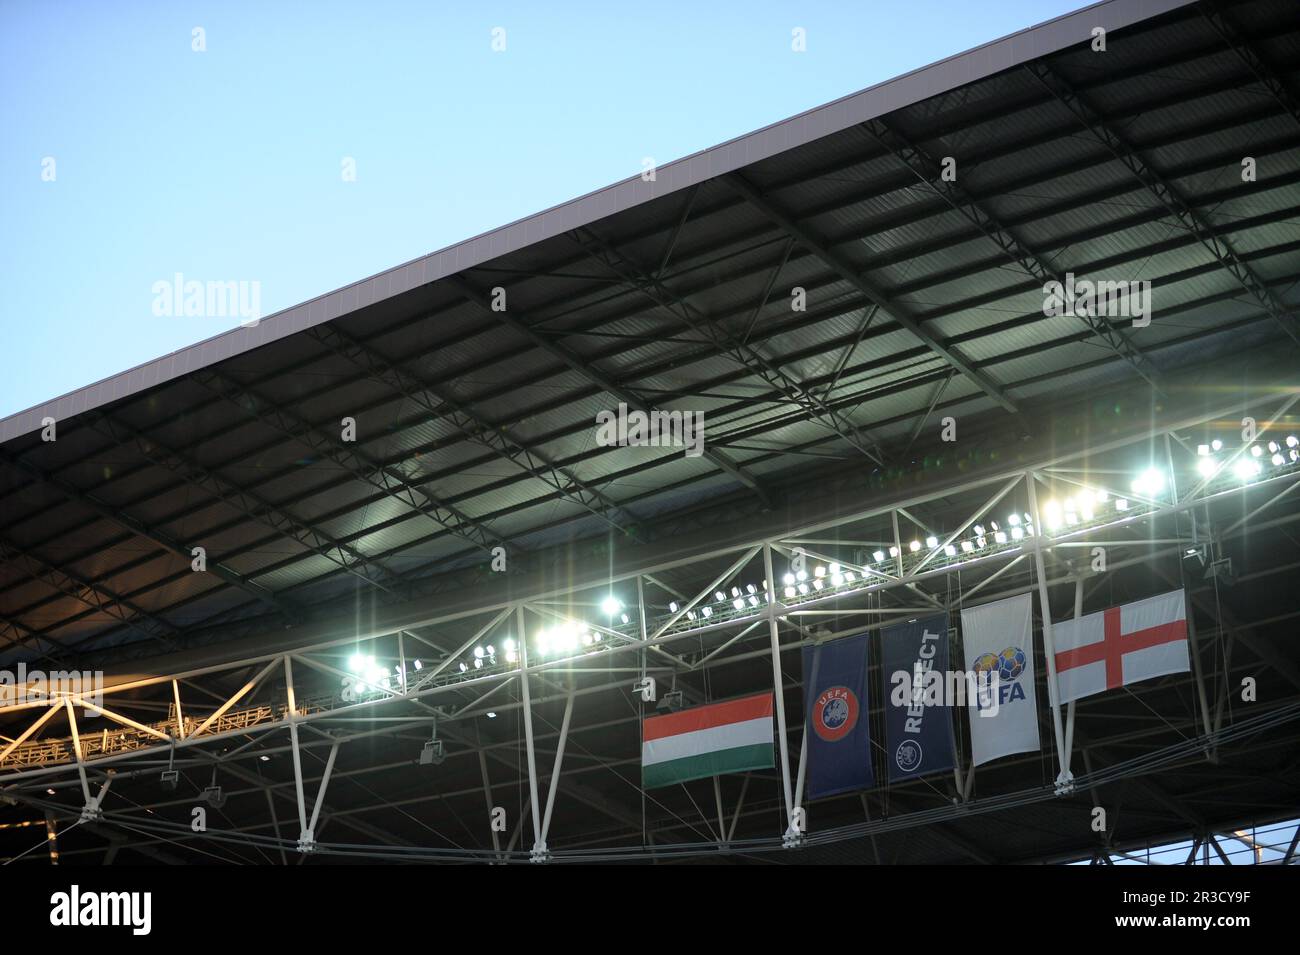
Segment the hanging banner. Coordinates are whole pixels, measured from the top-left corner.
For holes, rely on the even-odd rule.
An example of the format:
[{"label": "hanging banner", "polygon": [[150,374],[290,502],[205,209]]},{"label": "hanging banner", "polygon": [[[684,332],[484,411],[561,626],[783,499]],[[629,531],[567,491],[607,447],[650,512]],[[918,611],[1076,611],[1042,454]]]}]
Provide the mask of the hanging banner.
[{"label": "hanging banner", "polygon": [[967,672],[974,675],[981,692],[967,693],[973,761],[976,766],[1010,754],[1037,751],[1041,748],[1036,700],[1032,621],[1032,595],[1027,594],[961,611],[962,637]]},{"label": "hanging banner", "polygon": [[944,691],[949,660],[948,645],[948,615],[942,613],[885,629],[882,635],[883,667],[889,780],[897,782],[954,768],[954,756],[951,711]]},{"label": "hanging banner", "polygon": [[1178,590],[1053,625],[1060,702],[1065,703],[1108,690],[1160,676],[1190,671],[1185,593]]},{"label": "hanging banner", "polygon": [[868,634],[864,634],[821,645],[803,647],[803,670],[805,678],[805,705],[806,789],[808,800],[870,787],[874,782],[871,760],[868,712],[867,674]]}]

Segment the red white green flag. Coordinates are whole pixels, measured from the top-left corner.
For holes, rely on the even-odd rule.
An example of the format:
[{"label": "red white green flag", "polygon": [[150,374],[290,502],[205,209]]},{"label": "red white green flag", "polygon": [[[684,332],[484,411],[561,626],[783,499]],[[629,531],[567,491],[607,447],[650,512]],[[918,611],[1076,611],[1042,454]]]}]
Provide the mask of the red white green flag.
[{"label": "red white green flag", "polygon": [[649,789],[727,773],[774,768],[773,694],[766,693],[645,719],[643,723],[643,786]]}]

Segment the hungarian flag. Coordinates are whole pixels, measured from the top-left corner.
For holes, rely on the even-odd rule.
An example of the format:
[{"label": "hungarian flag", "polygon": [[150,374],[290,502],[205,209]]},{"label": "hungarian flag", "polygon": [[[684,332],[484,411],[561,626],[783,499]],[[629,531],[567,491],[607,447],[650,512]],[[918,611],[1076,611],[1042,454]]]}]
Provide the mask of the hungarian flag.
[{"label": "hungarian flag", "polygon": [[643,724],[643,788],[660,787],[721,774],[774,768],[773,694],[767,693],[644,719]]},{"label": "hungarian flag", "polygon": [[1186,672],[1190,669],[1184,592],[1179,590],[1053,625],[1060,702],[1064,703],[1107,690],[1177,672]]}]

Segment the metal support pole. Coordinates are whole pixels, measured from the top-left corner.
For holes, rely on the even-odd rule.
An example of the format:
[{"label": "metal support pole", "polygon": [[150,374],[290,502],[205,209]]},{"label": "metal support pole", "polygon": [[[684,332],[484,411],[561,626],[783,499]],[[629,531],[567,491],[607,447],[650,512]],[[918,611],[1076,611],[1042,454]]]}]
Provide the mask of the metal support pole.
[{"label": "metal support pole", "polygon": [[541,842],[534,847],[534,852],[547,852],[546,844],[562,767],[562,763],[573,711],[575,695],[571,692],[568,696],[557,743],[557,747],[541,829]]},{"label": "metal support pole", "polygon": [[64,703],[70,726],[72,744],[84,799],[83,820],[86,814],[92,811],[92,799],[89,789],[88,780],[84,765],[79,733],[72,701],[65,698]]},{"label": "metal support pole", "polygon": [[541,815],[537,782],[536,759],[531,712],[531,702],[528,673],[528,643],[525,630],[524,609],[521,603],[516,609],[517,635],[520,652],[521,666],[519,676],[521,684],[522,706],[525,731],[526,753],[529,777],[531,811],[534,833],[533,862],[546,861],[544,842],[541,827]]},{"label": "metal support pole", "polygon": [[793,801],[789,762],[787,731],[780,653],[772,552],[770,544],[765,542],[762,547],[767,586],[767,612],[769,623],[776,711],[784,797],[787,813],[788,827],[785,834],[787,838],[798,833],[795,827],[795,807]]},{"label": "metal support pole", "polygon": [[322,807],[327,787],[331,777],[339,747],[339,743],[335,742],[331,747],[314,805],[309,825],[300,837],[300,844],[309,847],[314,846],[314,833]]},{"label": "metal support pole", "polygon": [[[1190,600],[1184,590],[1185,610],[1185,617],[1189,640],[1189,645],[1192,661],[1193,672],[1201,714],[1202,728],[1207,737],[1211,737],[1213,732],[1211,722],[1203,669],[1193,611]],[[1206,756],[1211,763],[1218,763],[1217,745],[1207,743]]]},{"label": "metal support pole", "polygon": [[[1072,749],[1074,734],[1076,707],[1076,701],[1070,701],[1067,706],[1065,733],[1065,750],[1067,762],[1067,771],[1072,758]],[[1075,598],[1074,617],[1076,621],[1081,617],[1084,598],[1084,584],[1082,576],[1078,576],[1075,582]]]},{"label": "metal support pole", "polygon": [[1058,751],[1060,771],[1056,781],[1057,794],[1063,794],[1073,790],[1073,777],[1069,769],[1069,755],[1064,746],[1065,737],[1059,700],[1053,631],[1045,565],[1043,554],[1045,541],[1043,524],[1037,504],[1034,475],[1026,471],[1025,476],[1030,507],[1036,532],[1033,538],[1040,603],[1042,613],[1044,648],[1047,666],[1049,699],[1052,711],[1054,740]]},{"label": "metal support pole", "polygon": [[[296,701],[291,660],[287,653],[284,658],[287,704],[286,718],[289,724],[297,801],[301,833],[305,836],[308,829],[301,757],[298,730],[296,723]],[[305,844],[300,837],[299,851],[307,851]]]},{"label": "metal support pole", "polygon": [[500,852],[501,848],[499,835],[493,823],[492,817],[494,808],[492,799],[491,786],[487,763],[486,755],[483,750],[479,748],[478,757],[483,783],[485,801],[489,819],[489,825],[494,850]]},{"label": "metal support pole", "polygon": [[177,735],[177,739],[184,739],[185,735],[184,727],[185,727],[183,714],[179,691],[179,685],[177,680],[173,679],[172,684],[176,715]]}]

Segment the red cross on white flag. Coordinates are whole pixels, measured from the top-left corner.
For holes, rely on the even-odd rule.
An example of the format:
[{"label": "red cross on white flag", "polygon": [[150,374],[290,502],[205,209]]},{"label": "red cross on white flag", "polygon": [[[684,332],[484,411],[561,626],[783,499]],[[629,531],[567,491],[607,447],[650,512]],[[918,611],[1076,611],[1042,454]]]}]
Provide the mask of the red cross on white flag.
[{"label": "red cross on white flag", "polygon": [[1110,689],[1168,674],[1190,670],[1184,592],[1179,590],[1053,625],[1060,702],[1064,703]]}]

